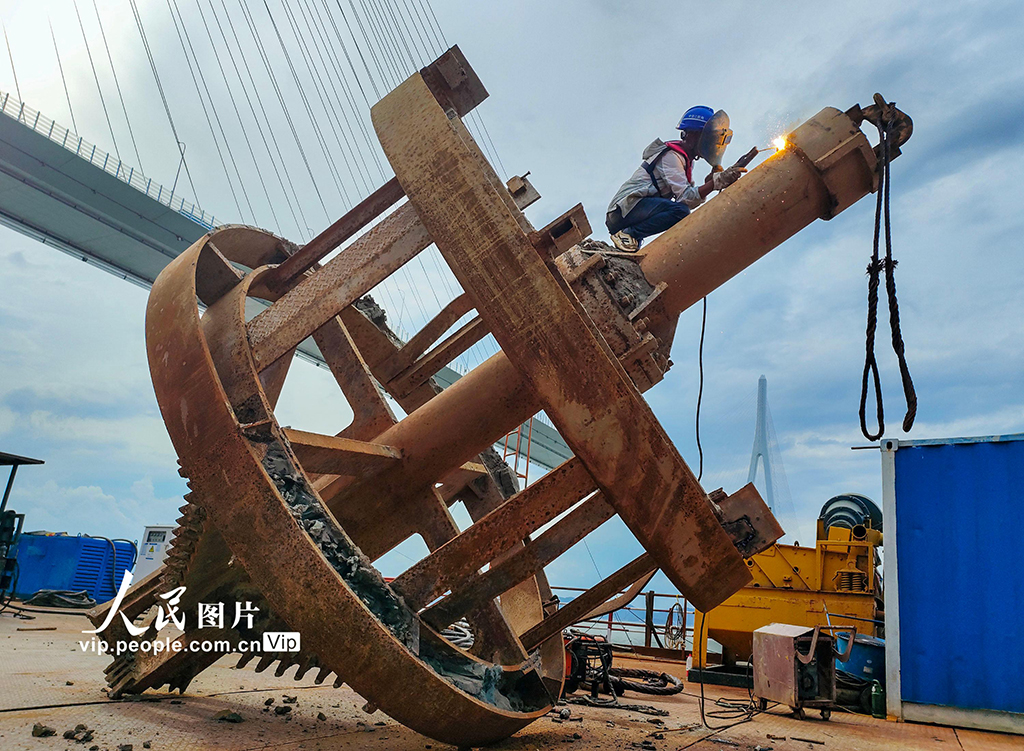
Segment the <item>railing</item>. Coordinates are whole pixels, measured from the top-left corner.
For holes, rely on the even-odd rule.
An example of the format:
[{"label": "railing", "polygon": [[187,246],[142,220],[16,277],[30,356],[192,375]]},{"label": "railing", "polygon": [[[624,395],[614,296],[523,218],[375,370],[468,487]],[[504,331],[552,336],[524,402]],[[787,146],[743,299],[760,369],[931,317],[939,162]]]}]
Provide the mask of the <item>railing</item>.
[{"label": "railing", "polygon": [[[578,623],[573,627],[591,634],[604,636],[609,642],[625,646],[665,649],[678,652],[681,661],[692,651],[692,644],[695,614],[683,597],[673,594],[666,594],[649,591],[638,595],[634,602],[643,601],[643,606],[628,605],[599,618]],[[671,645],[666,640],[664,630],[669,613],[677,603],[682,613],[682,635]],[[582,593],[584,589],[571,587],[551,586],[556,593]]]},{"label": "railing", "polygon": [[2,99],[0,111],[76,155],[171,209],[196,222],[208,230],[218,225],[214,217],[193,204],[184,200],[132,167],[125,165],[121,161],[20,101],[6,92],[0,92]]}]

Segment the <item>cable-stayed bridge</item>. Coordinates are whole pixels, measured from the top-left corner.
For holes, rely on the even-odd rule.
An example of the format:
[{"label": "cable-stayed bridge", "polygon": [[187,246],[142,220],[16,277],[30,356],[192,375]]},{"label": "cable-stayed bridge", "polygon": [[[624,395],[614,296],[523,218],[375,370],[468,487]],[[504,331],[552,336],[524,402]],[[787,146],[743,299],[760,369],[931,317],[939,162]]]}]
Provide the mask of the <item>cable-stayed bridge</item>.
[{"label": "cable-stayed bridge", "polygon": [[[333,15],[326,0],[280,0],[294,43],[287,42],[267,3],[266,11],[285,66],[271,56],[254,13],[238,3],[252,42],[247,50],[231,22],[226,2],[195,3],[217,65],[214,73],[203,72],[209,61],[198,50],[176,1],[166,1],[209,131],[186,135],[173,116],[175,101],[169,100],[136,1],[130,1],[161,102],[182,159],[170,190],[137,168],[24,103],[16,92],[0,91],[0,224],[147,288],[165,265],[220,222],[189,199],[219,163],[238,211],[232,222],[256,223],[301,241],[315,233],[301,207],[312,213],[317,203],[330,221],[391,175],[364,121],[371,102],[437,53],[443,41],[428,45],[430,23],[426,5],[417,16],[416,0],[389,3],[349,4],[348,14],[339,1]],[[433,248],[417,260],[424,278],[405,277],[386,281],[373,294],[388,312],[389,324],[405,339],[462,290]],[[557,432],[543,418],[533,423],[529,447],[524,439],[521,451],[540,466],[554,467],[572,454]],[[490,337],[436,375],[443,388],[498,349]],[[104,58],[92,52],[81,15],[77,16],[113,146],[119,145],[110,116],[118,110],[106,102],[95,62]],[[95,5],[102,40],[137,162],[142,160],[99,11]],[[208,136],[219,161],[189,165],[183,139]],[[310,339],[298,348],[304,358],[323,363],[315,344]],[[477,128],[483,147],[498,161],[481,119]],[[61,48],[54,35],[54,52],[63,77]],[[408,23],[415,17],[424,21],[417,37]],[[64,80],[69,109],[73,120],[72,93]],[[336,21],[344,17],[349,45]],[[303,138],[301,116],[314,138]],[[260,205],[254,185],[260,185],[266,201]],[[11,53],[13,80],[18,85],[15,58]],[[210,89],[218,73],[222,89]],[[234,114],[235,128],[222,110]],[[293,217],[292,230],[281,218]],[[269,113],[276,99],[278,117]],[[399,21],[402,7],[410,11]],[[248,171],[243,156],[251,157]]]}]

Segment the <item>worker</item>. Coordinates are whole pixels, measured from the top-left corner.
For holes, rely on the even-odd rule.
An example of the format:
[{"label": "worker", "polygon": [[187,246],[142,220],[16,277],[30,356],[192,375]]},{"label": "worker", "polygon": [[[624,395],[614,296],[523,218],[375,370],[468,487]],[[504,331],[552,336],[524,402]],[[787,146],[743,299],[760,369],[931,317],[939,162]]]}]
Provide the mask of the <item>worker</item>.
[{"label": "worker", "polygon": [[704,128],[715,113],[710,107],[696,106],[687,110],[677,126],[682,140],[665,142],[658,138],[643,151],[643,163],[619,189],[607,210],[606,223],[613,244],[623,252],[637,252],[646,237],[668,230],[703,202],[712,191],[723,189],[737,180],[746,169],[733,167],[710,174],[702,185],[696,187],[692,177],[693,163],[699,159],[698,146]]}]

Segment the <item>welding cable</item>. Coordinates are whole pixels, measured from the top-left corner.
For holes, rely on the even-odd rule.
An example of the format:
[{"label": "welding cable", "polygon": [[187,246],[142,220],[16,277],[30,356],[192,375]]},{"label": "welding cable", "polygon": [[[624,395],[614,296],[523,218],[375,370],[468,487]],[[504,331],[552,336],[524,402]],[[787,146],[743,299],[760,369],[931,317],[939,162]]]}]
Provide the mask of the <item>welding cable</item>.
[{"label": "welding cable", "polygon": [[698,352],[699,372],[699,388],[696,408],[695,425],[696,442],[699,456],[699,469],[697,479],[699,483],[702,478],[703,472],[704,459],[700,436],[700,415],[704,383],[703,353],[706,329],[707,309],[707,297],[705,296],[702,301],[703,305],[701,329],[700,339]]},{"label": "welding cable", "polygon": [[22,603],[26,605],[48,608],[71,609],[90,609],[96,606],[96,600],[89,596],[87,590],[60,590],[42,589],[37,591],[29,598]]},{"label": "welding cable", "polygon": [[[704,667],[698,668],[700,675],[700,689],[699,706],[701,722],[706,728],[719,732],[743,724],[752,720],[760,711],[755,705],[752,693],[748,687],[749,702],[746,706],[737,705],[721,698],[716,701],[716,706],[723,707],[722,711],[706,712],[705,707],[706,700],[704,686]],[[706,613],[702,612],[700,626],[698,634],[698,649],[697,654],[701,656],[702,661],[707,659],[704,651],[705,645],[704,632]],[[723,726],[713,726],[708,722],[707,717],[715,719],[733,719],[743,717],[737,721]]]},{"label": "welding cable", "polygon": [[[869,441],[879,440],[884,432],[884,413],[879,372],[874,350],[880,276],[883,268],[885,272],[892,345],[898,361],[907,408],[902,426],[903,432],[909,432],[916,418],[917,404],[916,393],[905,357],[905,348],[901,331],[894,273],[897,263],[892,257],[890,217],[890,147],[892,119],[887,107],[882,107],[876,125],[879,131],[881,158],[878,164],[879,185],[877,193],[872,256],[868,268],[868,305],[866,335],[866,352],[859,411],[862,433]],[[876,405],[877,433],[870,433],[866,421],[866,408],[869,374],[875,391]],[[883,215],[884,221],[885,261],[879,259],[879,245]]]},{"label": "welding cable", "polygon": [[630,668],[609,668],[608,674],[617,693],[621,695],[627,690],[650,695],[667,696],[681,693],[684,687],[682,680],[668,673],[651,670]]},{"label": "welding cable", "polygon": [[[685,613],[677,600],[670,608],[666,617],[664,629],[664,634],[667,641],[677,642],[685,636],[686,627],[685,618]],[[679,623],[675,623],[678,613]]]},{"label": "welding cable", "polygon": [[110,545],[112,553],[111,572],[111,581],[115,597],[119,589],[119,583],[117,580],[117,555],[116,542],[123,542],[131,546],[132,552],[132,559],[126,570],[133,569],[138,557],[138,550],[136,544],[132,541],[122,538],[107,538],[107,537],[84,534],[82,536],[91,539],[104,540]]},{"label": "welding cable", "polygon": [[16,558],[15,558],[9,593],[0,592],[0,615],[9,608],[17,610],[16,606],[10,606],[15,596],[20,575],[20,567]]}]

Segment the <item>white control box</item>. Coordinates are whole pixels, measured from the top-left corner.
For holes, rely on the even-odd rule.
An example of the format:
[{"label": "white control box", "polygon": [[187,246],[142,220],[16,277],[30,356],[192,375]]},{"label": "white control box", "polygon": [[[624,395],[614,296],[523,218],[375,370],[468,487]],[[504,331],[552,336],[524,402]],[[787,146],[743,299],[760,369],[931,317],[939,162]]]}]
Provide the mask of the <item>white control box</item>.
[{"label": "white control box", "polygon": [[176,526],[146,526],[139,547],[139,553],[133,575],[133,582],[138,582],[161,566],[166,556]]}]

